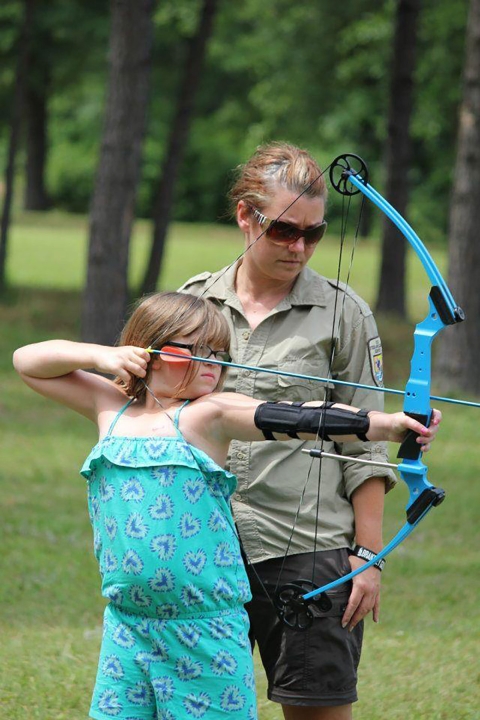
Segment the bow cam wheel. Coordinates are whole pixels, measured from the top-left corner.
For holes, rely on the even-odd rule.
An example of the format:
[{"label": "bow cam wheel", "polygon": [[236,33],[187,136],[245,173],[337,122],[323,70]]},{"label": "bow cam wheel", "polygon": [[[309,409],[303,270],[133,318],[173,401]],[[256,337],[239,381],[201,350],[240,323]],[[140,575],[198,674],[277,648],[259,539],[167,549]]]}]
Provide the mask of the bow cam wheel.
[{"label": "bow cam wheel", "polygon": [[361,191],[348,181],[351,175],[359,176],[365,184],[368,182],[368,169],[364,161],[358,155],[348,153],[339,156],[332,162],[329,173],[331,183],[335,190],[341,194],[347,196],[353,196]]}]

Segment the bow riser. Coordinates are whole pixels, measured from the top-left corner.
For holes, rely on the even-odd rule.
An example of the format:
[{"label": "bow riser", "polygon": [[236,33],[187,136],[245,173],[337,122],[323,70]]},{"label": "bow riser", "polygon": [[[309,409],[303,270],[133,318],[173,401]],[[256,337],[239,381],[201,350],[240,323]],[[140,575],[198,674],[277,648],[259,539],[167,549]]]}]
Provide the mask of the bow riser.
[{"label": "bow riser", "polygon": [[[434,301],[430,295],[429,299],[430,311],[422,322],[418,323],[414,332],[414,348],[410,365],[410,374],[405,391],[403,408],[404,412],[412,416],[424,425],[428,427],[431,416],[431,411],[430,407],[432,342],[439,332],[446,326],[436,309]],[[417,434],[410,432],[400,447],[397,457],[415,460],[420,456],[420,448],[416,442]]]},{"label": "bow riser", "polygon": [[445,326],[435,309],[433,302],[429,297],[430,311],[423,321],[417,324],[414,333],[414,348],[410,365],[410,376],[406,386],[404,400],[404,411],[412,413],[424,413],[425,408],[429,408],[430,403],[431,369],[431,348],[433,340]]}]

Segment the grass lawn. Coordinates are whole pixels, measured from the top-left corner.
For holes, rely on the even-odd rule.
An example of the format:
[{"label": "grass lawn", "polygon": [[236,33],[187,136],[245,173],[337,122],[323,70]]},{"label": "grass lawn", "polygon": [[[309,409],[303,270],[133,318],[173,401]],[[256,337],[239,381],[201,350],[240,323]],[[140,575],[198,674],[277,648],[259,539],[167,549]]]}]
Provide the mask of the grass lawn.
[{"label": "grass lawn", "polygon": [[[2,330],[0,337],[0,451],[2,459],[0,493],[2,553],[0,557],[0,720],[86,720],[101,636],[102,601],[85,500],[85,486],[77,471],[95,440],[94,427],[60,407],[53,407],[22,385],[11,369],[11,352],[19,345],[55,336],[76,338],[86,254],[86,225],[84,219],[51,212],[45,216],[32,214],[18,217],[12,232],[8,269],[12,290],[1,308]],[[355,720],[476,720],[480,717],[479,612],[479,554],[480,462],[477,447],[478,410],[445,406],[442,432],[428,458],[430,479],[447,490],[447,499],[389,559],[383,575],[383,601],[381,622],[375,626],[368,621],[360,674],[360,700],[355,709]],[[223,266],[242,251],[236,232],[226,227],[176,225],[172,230],[161,287],[170,290],[194,273]],[[400,387],[408,372],[411,328],[380,321],[388,369],[386,382]],[[357,254],[351,284],[367,299],[372,301],[378,256],[374,243],[363,243]],[[385,537],[388,541],[403,522],[406,493],[401,483],[387,498]],[[138,283],[147,247],[148,225],[138,224],[132,250],[132,283]],[[328,275],[336,275],[335,237],[323,243],[312,266]],[[266,700],[263,672],[257,661],[260,720],[281,720],[280,708]],[[417,319],[424,309],[422,289],[409,293],[410,314]],[[412,261],[409,284],[413,288],[422,273]],[[393,410],[399,401],[388,401]]]}]

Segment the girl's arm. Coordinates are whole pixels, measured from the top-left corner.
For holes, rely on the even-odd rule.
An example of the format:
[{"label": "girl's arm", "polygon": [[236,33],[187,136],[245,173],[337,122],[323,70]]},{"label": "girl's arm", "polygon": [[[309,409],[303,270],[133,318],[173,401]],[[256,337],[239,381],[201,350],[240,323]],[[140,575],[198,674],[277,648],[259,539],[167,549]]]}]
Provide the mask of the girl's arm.
[{"label": "girl's arm", "polygon": [[110,380],[86,371],[91,370],[112,375],[116,375],[128,381],[131,372],[140,377],[145,377],[149,356],[148,352],[140,348],[125,346],[113,348],[99,345],[58,340],[52,340],[22,347],[14,353],[13,362],[16,370],[27,385],[40,394],[67,406],[95,422],[104,399],[124,396],[123,391]]},{"label": "girl's arm", "polygon": [[[218,426],[228,439],[236,439],[245,441],[265,440],[264,431],[257,426],[265,423],[258,419],[263,416],[263,407],[267,404],[249,397],[233,393],[222,393],[211,397],[208,401],[217,404],[218,414]],[[417,442],[421,445],[424,452],[428,449],[436,434],[441,418],[441,412],[434,410],[429,428],[401,412],[390,414],[372,410],[368,414],[364,433],[367,440],[379,441],[384,440],[400,443],[404,440],[407,432],[411,430],[418,434]],[[330,409],[325,409],[327,433],[333,441],[346,442],[358,439],[357,434],[350,434],[328,431],[329,427],[338,427],[330,421],[337,410],[346,411],[345,420],[348,427],[349,416],[355,425],[358,409],[335,402]],[[290,436],[284,432],[284,421],[282,417],[282,407],[286,405],[291,407],[292,403],[269,403],[269,413],[268,428],[277,440],[290,440]],[[313,439],[317,434],[317,428],[323,424],[319,419],[319,409],[322,413],[322,403],[310,402],[303,405],[301,409],[303,420],[312,418],[312,431],[296,431],[301,440]]]}]

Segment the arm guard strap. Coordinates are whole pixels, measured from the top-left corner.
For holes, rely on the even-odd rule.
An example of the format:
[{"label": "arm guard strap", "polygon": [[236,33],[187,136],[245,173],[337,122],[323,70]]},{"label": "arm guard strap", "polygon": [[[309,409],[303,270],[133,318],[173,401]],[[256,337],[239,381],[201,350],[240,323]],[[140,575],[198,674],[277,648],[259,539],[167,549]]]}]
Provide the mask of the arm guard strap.
[{"label": "arm guard strap", "polygon": [[293,438],[298,438],[297,433],[302,432],[311,434],[325,440],[331,440],[330,435],[356,435],[360,440],[367,441],[366,435],[370,426],[368,411],[364,410],[357,412],[340,408],[333,408],[331,401],[318,407],[305,407],[300,404],[290,404],[270,402],[265,402],[258,406],[255,412],[254,420],[256,427],[260,429],[267,440],[275,440],[272,432],[284,433]]}]

